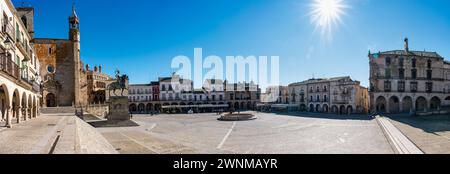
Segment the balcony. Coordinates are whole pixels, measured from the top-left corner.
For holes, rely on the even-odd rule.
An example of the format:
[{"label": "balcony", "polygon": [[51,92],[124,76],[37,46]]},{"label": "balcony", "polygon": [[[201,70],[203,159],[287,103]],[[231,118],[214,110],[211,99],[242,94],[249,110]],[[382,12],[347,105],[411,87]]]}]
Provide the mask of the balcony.
[{"label": "balcony", "polygon": [[26,46],[18,42],[16,42],[16,47],[21,51],[24,56],[24,60],[22,61],[30,61],[31,59],[32,54],[31,49],[27,49],[24,47]]},{"label": "balcony", "polygon": [[14,40],[15,36],[14,28],[13,25],[9,24],[4,24],[2,27],[2,33],[3,33],[10,37],[10,39]]},{"label": "balcony", "polygon": [[20,75],[20,67],[13,61],[7,56],[3,54],[0,54],[0,70],[8,74],[16,79],[19,79]]}]

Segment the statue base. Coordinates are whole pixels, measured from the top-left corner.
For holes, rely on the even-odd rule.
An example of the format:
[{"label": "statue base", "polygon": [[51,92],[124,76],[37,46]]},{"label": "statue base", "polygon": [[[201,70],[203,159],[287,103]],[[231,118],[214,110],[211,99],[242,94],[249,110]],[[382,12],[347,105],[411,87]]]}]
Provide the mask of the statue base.
[{"label": "statue base", "polygon": [[128,97],[124,96],[115,96],[109,98],[109,113],[107,116],[107,120],[110,121],[124,121],[131,120],[131,115],[129,112],[129,107],[128,109],[129,104]]}]

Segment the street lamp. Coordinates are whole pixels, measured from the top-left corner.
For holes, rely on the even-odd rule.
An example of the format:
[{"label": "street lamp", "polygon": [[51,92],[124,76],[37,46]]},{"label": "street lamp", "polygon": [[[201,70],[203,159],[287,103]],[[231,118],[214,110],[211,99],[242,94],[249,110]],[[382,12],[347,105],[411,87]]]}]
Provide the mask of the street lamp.
[{"label": "street lamp", "polygon": [[5,50],[3,54],[7,55],[9,50],[13,49],[12,48],[13,43],[12,42],[10,38],[8,36],[7,38],[4,42],[4,46]]}]

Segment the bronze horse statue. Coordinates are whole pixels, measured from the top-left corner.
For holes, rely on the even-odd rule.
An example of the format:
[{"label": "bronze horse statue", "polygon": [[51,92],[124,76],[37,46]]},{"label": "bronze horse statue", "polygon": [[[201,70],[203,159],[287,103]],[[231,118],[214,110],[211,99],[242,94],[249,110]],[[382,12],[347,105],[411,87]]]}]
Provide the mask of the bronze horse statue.
[{"label": "bronze horse statue", "polygon": [[123,96],[123,93],[126,88],[128,91],[127,85],[129,78],[127,75],[121,75],[119,70],[116,70],[116,82],[114,82],[109,85],[108,84],[109,96],[111,96],[111,92],[112,90],[115,95],[116,90],[120,89],[121,91],[121,96]]}]

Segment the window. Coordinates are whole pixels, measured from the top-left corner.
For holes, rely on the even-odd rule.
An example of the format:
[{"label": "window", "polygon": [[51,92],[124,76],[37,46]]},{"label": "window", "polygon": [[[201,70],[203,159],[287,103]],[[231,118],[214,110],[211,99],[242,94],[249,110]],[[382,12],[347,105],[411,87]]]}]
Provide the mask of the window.
[{"label": "window", "polygon": [[414,57],[412,60],[412,67],[415,68],[416,68],[417,62],[417,61]]},{"label": "window", "polygon": [[48,53],[51,54],[52,54],[52,48],[51,47],[48,49]]},{"label": "window", "polygon": [[411,89],[411,92],[417,92],[418,88],[418,83],[416,82],[411,82],[410,86],[411,85],[410,87]]},{"label": "window", "polygon": [[385,78],[389,78],[387,79],[391,78],[391,71],[388,67],[386,70],[385,68]]},{"label": "window", "polygon": [[388,57],[384,60],[386,61],[386,66],[390,66],[391,64],[391,59],[392,58]]},{"label": "window", "polygon": [[426,85],[426,91],[427,93],[431,93],[433,90],[433,83],[431,82],[427,82]]},{"label": "window", "polygon": [[48,73],[54,73],[55,71],[55,69],[53,65],[47,65],[47,69]]},{"label": "window", "polygon": [[391,82],[389,81],[385,81],[384,84],[384,91],[386,92],[390,92],[391,90]]},{"label": "window", "polygon": [[398,82],[398,91],[400,92],[404,92],[405,90],[405,82],[401,81],[402,82]]},{"label": "window", "polygon": [[166,85],[163,84],[162,87],[162,91],[166,91]]},{"label": "window", "polygon": [[427,62],[427,68],[430,69],[431,69],[432,63],[433,62],[429,59]]},{"label": "window", "polygon": [[327,92],[327,86],[324,86],[324,92]]},{"label": "window", "polygon": [[405,69],[399,69],[399,77],[400,79],[404,79],[405,75]]},{"label": "window", "polygon": [[320,87],[317,87],[316,90],[316,92],[320,92]]},{"label": "window", "polygon": [[427,79],[430,80],[432,79],[432,70],[427,70]]},{"label": "window", "polygon": [[27,30],[28,25],[27,27],[27,20],[26,16],[22,16],[21,18],[22,22],[24,25]]},{"label": "window", "polygon": [[313,102],[313,96],[310,96],[310,102]]},{"label": "window", "polygon": [[318,94],[316,98],[317,99],[316,102],[320,102],[320,96]]},{"label": "window", "polygon": [[223,96],[221,95],[219,95],[219,100],[223,101],[221,100],[223,100]]},{"label": "window", "polygon": [[404,66],[404,58],[403,57],[399,59],[399,66],[402,67]]},{"label": "window", "polygon": [[327,95],[324,95],[324,102],[328,102],[328,100]]},{"label": "window", "polygon": [[412,69],[411,71],[411,75],[412,79],[417,79],[417,69]]}]

